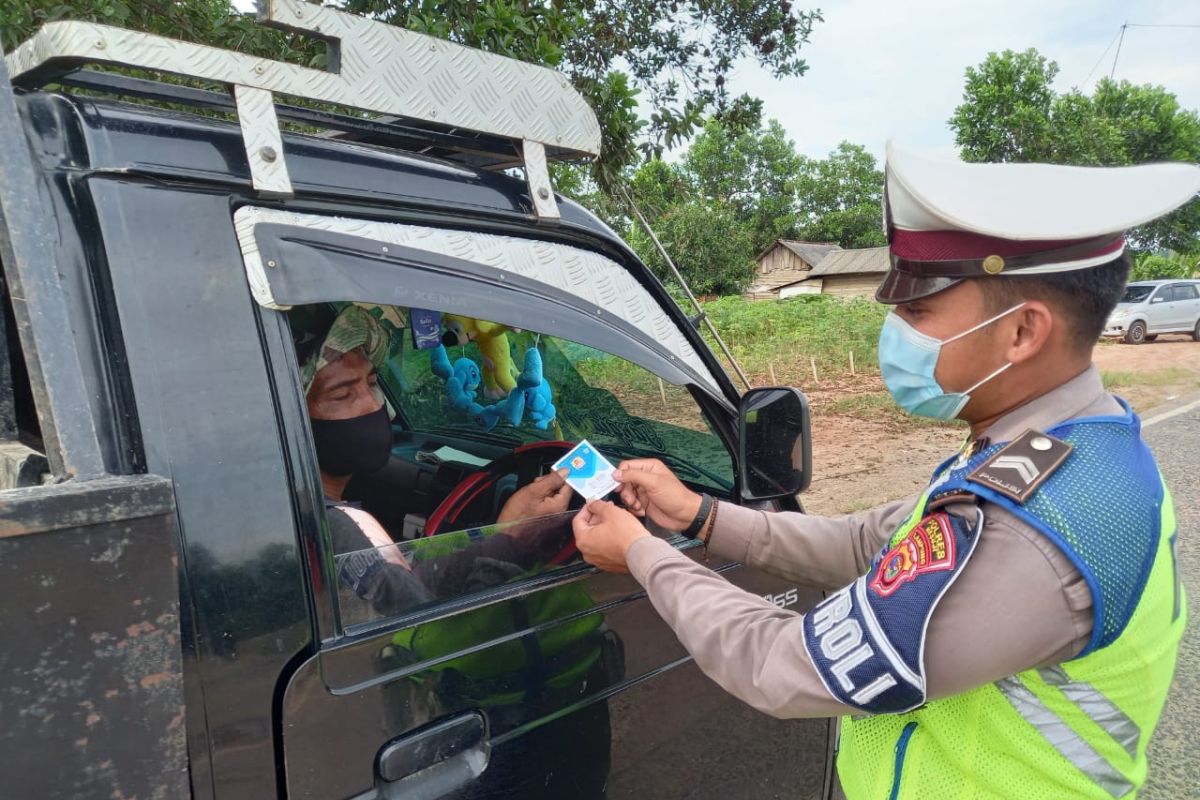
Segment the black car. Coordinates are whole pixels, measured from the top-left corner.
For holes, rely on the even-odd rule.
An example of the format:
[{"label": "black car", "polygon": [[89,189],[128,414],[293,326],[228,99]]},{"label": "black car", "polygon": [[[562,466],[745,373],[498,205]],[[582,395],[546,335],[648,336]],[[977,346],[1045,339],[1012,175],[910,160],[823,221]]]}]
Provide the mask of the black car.
[{"label": "black car", "polygon": [[[251,143],[246,91],[236,97],[82,67],[108,28],[51,30],[57,39],[11,55],[0,85],[0,173],[3,342],[0,352],[0,599],[4,797],[383,798],[721,798],[824,797],[831,782],[833,721],[776,721],[737,702],[703,676],[631,578],[600,573],[581,561],[569,541],[569,518],[527,520],[551,545],[521,564],[477,558],[464,576],[405,604],[374,605],[355,592],[351,554],[333,548],[296,353],[297,333],[357,304],[391,337],[379,381],[393,415],[394,449],[386,468],[354,480],[347,493],[379,520],[408,563],[450,558],[507,531],[494,520],[505,499],[584,438],[610,458],[661,457],[687,482],[725,500],[797,509],[790,441],[745,433],[787,389],[740,395],[696,326],[629,248],[590,213],[564,198],[543,193],[533,146],[525,143],[526,179],[504,171],[518,145],[506,131],[471,131],[409,117],[381,119],[278,106],[278,115],[304,127]],[[437,319],[450,358],[471,360],[493,379],[476,389],[480,406],[499,407],[534,350],[554,414],[497,421],[454,406],[412,324],[416,314]],[[732,583],[801,609],[819,595],[735,564],[713,564]],[[702,550],[672,530],[656,532],[698,559]],[[241,124],[196,109],[240,112]],[[288,187],[281,191],[272,167],[285,164]],[[547,142],[550,158],[573,154]]]}]

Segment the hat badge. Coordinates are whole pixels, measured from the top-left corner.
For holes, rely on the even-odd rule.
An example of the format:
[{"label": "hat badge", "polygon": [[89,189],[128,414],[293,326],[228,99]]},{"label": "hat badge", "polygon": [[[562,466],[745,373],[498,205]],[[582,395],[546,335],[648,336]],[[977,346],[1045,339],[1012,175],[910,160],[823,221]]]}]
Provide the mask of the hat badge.
[{"label": "hat badge", "polygon": [[982,268],[985,273],[989,275],[996,275],[1001,273],[1005,267],[1005,261],[1003,257],[994,254],[986,257],[982,263]]}]

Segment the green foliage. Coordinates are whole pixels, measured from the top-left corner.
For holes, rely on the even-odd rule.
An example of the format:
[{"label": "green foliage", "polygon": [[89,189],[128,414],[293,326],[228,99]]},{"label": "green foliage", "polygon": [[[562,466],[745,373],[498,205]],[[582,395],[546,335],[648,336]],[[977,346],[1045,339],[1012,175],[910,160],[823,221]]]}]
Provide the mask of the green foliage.
[{"label": "green foliage", "polygon": [[835,242],[846,248],[876,247],[886,244],[881,219],[883,175],[873,155],[860,145],[844,141],[825,160],[805,159],[796,179],[796,203],[799,210],[798,238],[806,241]]},{"label": "green foliage", "polygon": [[[657,0],[417,0],[346,0],[348,10],[522,60],[551,65],[564,71],[597,111],[604,135],[604,149],[592,175],[600,188],[611,193],[623,168],[633,164],[638,148],[652,156],[689,138],[708,116],[715,114],[735,123],[757,113],[760,104],[753,98],[730,96],[725,84],[737,61],[751,58],[776,77],[803,75],[808,67],[798,54],[820,17],[819,12],[796,11],[789,0],[680,0],[674,3]],[[646,121],[635,115],[639,95],[653,111]]]},{"label": "green foliage", "polygon": [[[638,169],[629,181],[632,196],[696,293],[739,292],[753,279],[753,259],[779,237],[836,242],[847,248],[884,245],[880,210],[883,176],[873,156],[862,147],[844,141],[825,160],[801,157],[777,121],[742,130],[712,118],[676,164],[653,159]],[[607,219],[618,232],[625,233],[637,253],[661,275],[665,268],[647,236],[626,218]]]},{"label": "green foliage", "polygon": [[730,207],[738,221],[749,232],[752,255],[763,250],[778,238],[792,235],[796,225],[794,205],[797,177],[803,162],[780,124],[773,119],[764,127],[739,130],[713,119],[708,122],[683,156],[681,169],[694,190],[708,202]]},{"label": "green foliage", "polygon": [[[1090,96],[1075,89],[1059,95],[1051,88],[1059,67],[1032,49],[1022,52],[990,53],[981,65],[967,69],[963,100],[948,122],[967,161],[1018,161],[1100,166],[1117,166],[1167,161],[1200,162],[1200,118],[1195,111],[1181,108],[1175,96],[1160,86],[1135,85],[1125,81],[1100,80]],[[1131,237],[1137,247],[1150,250],[1200,251],[1200,202],[1193,201],[1170,215],[1137,229]]]},{"label": "green foliage", "polygon": [[[753,277],[755,268],[750,235],[746,227],[739,222],[733,209],[726,205],[694,200],[671,206],[653,225],[656,234],[692,290],[698,294],[739,293]],[[665,282],[673,281],[662,258],[641,227],[633,227],[630,234],[630,243],[655,274]]]},{"label": "green foliage", "polygon": [[1139,253],[1135,257],[1130,276],[1130,281],[1139,281],[1159,279],[1189,278],[1200,272],[1200,255],[1178,254]]},{"label": "green foliage", "polygon": [[948,125],[954,130],[965,161],[1047,161],[1050,153],[1048,145],[1049,117],[1055,94],[1050,86],[1058,72],[1057,64],[1047,60],[1033,48],[1019,53],[1007,49],[1002,54],[990,53],[979,67],[968,67],[962,104],[957,107]]},{"label": "green foliage", "polygon": [[70,19],[87,21],[153,33],[320,68],[325,66],[325,45],[317,40],[268,28],[257,23],[253,16],[237,13],[228,0],[174,0],[170,2],[141,2],[133,0],[75,0],[67,4],[50,0],[0,0],[0,43],[7,53],[48,22]]},{"label": "green foliage", "polygon": [[848,351],[854,351],[858,372],[868,372],[877,369],[877,344],[887,307],[866,298],[838,298],[825,295],[806,295],[778,301],[749,301],[739,297],[726,297],[703,303],[704,309],[739,361],[750,372],[762,375],[768,374],[768,364],[775,364],[777,379],[799,382],[813,358],[822,372],[840,374],[848,370]]},{"label": "green foliage", "polygon": [[[655,0],[350,0],[329,2],[346,10],[485,50],[562,70],[596,110],[603,134],[601,157],[594,162],[591,177],[600,189],[611,194],[622,171],[636,162],[640,151],[653,155],[690,137],[711,114],[733,125],[746,125],[761,112],[761,103],[753,97],[731,97],[725,84],[736,63],[752,59],[776,77],[803,75],[807,67],[799,53],[821,15],[793,9],[790,0],[682,0],[666,3]],[[168,2],[134,2],[130,0],[0,0],[0,42],[8,51],[47,21],[80,18],[322,67],[325,62],[325,46],[317,40],[269,29],[234,11],[228,0],[172,0]],[[639,97],[655,111],[645,120],[637,114]]]}]

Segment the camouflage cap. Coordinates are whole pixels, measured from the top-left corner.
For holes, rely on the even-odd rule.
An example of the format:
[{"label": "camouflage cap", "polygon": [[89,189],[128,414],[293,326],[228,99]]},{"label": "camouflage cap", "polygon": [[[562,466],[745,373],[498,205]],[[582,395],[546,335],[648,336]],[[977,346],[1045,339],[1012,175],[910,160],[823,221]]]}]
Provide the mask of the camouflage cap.
[{"label": "camouflage cap", "polygon": [[300,369],[305,395],[310,390],[318,370],[336,361],[348,353],[361,348],[366,358],[378,369],[382,367],[387,357],[390,337],[384,325],[363,305],[352,304],[346,306],[334,320],[319,348],[315,349]]}]

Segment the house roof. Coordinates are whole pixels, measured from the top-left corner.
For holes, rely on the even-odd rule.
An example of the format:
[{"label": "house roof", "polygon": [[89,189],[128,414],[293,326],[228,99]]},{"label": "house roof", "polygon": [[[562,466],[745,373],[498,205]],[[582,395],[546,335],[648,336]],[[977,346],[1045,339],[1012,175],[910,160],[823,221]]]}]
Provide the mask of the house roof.
[{"label": "house roof", "polygon": [[784,247],[799,257],[811,266],[818,264],[829,252],[842,249],[838,244],[826,242],[822,243],[793,240],[777,239],[774,243],[757,256],[756,260],[761,260],[763,256],[778,246]]},{"label": "house roof", "polygon": [[870,248],[832,251],[821,260],[808,274],[809,278],[835,275],[862,274],[882,274],[890,268],[890,261],[887,247]]}]

